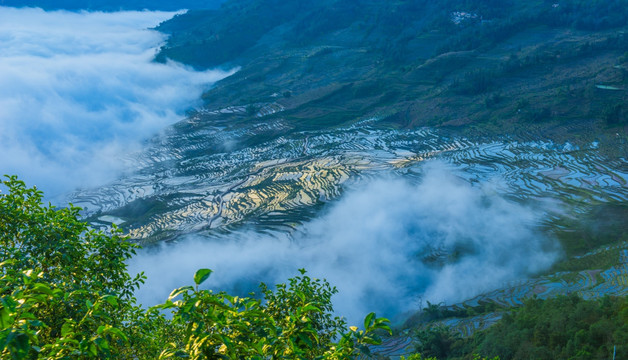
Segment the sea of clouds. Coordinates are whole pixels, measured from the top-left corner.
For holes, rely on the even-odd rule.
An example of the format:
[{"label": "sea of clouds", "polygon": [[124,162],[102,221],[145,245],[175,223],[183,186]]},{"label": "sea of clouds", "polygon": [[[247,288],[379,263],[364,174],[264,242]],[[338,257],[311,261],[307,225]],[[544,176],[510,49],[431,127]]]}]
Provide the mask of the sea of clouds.
[{"label": "sea of clouds", "polygon": [[[216,290],[241,291],[244,295],[262,281],[271,284],[282,282],[298,274],[298,268],[307,268],[309,276],[326,279],[340,291],[333,299],[338,314],[346,316],[355,325],[366,314],[372,311],[391,317],[419,309],[420,301],[455,303],[547,269],[557,258],[559,251],[553,242],[539,233],[538,226],[544,213],[541,209],[529,207],[506,200],[489,184],[473,186],[457,177],[441,163],[432,163],[425,166],[425,175],[418,184],[402,179],[385,178],[363,184],[349,191],[338,201],[330,204],[320,217],[307,223],[294,234],[262,233],[248,230],[210,239],[192,237],[177,243],[144,250],[130,262],[131,273],[144,271],[149,279],[136,295],[144,305],[153,305],[164,301],[172,289],[191,284],[194,272],[201,267],[215,270],[206,286]],[[457,251],[458,255],[437,263],[424,260],[435,254],[451,254]]]},{"label": "sea of clouds", "polygon": [[127,163],[123,160],[130,153],[141,149],[142,142],[183,117],[186,110],[198,105],[201,93],[214,83],[231,73],[222,71],[197,71],[176,63],[161,64],[152,62],[155,53],[165,40],[165,35],[149,29],[174,16],[175,12],[131,11],[107,13],[93,12],[44,11],[40,9],[0,7],[0,128],[0,174],[18,174],[29,185],[36,185],[51,197],[82,187],[96,186],[113,179],[126,169]]}]

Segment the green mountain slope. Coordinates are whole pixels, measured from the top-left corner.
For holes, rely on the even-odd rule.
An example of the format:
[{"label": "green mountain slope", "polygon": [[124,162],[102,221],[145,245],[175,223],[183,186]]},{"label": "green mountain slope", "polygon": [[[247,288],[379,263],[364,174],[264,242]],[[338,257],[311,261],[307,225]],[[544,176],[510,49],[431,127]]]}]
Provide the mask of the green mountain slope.
[{"label": "green mountain slope", "polygon": [[210,108],[265,102],[273,95],[281,94],[277,102],[286,108],[280,116],[305,129],[337,125],[349,118],[375,116],[397,127],[432,126],[485,131],[507,133],[533,134],[559,138],[567,133],[588,139],[603,137],[612,149],[626,135],[628,72],[627,1],[495,1],[404,1],[384,2],[369,0],[344,1],[326,0],[314,2],[259,0],[235,0],[214,11],[192,11],[160,25],[158,29],[173,35],[157,56],[158,62],[170,58],[199,68],[240,66],[241,70],[204,95]]}]

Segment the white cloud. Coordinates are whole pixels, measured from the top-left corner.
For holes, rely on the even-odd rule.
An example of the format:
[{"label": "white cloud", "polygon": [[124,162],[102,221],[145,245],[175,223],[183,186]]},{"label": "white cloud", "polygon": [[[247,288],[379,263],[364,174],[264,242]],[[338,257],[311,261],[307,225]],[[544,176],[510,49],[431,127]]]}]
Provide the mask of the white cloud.
[{"label": "white cloud", "polygon": [[[457,302],[545,269],[553,263],[558,253],[551,242],[536,231],[542,212],[505,200],[489,188],[473,187],[443,169],[442,165],[430,164],[421,183],[415,185],[400,179],[384,179],[372,182],[348,193],[319,218],[308,223],[293,236],[277,233],[272,235],[249,232],[231,234],[215,239],[191,238],[174,245],[162,245],[160,249],[142,252],[130,262],[131,272],[146,271],[148,282],[137,294],[140,301],[150,305],[164,301],[171,289],[191,283],[192,276],[198,268],[212,268],[214,272],[207,285],[219,290],[244,289],[244,295],[261,281],[271,284],[284,281],[298,273],[297,269],[305,267],[310,276],[327,279],[340,290],[334,301],[337,312],[348,317],[353,324],[371,310],[390,317],[412,309],[416,310],[418,297],[434,302]],[[457,257],[444,258],[442,264],[435,255],[431,265],[424,260],[440,251],[444,254],[458,253]]]},{"label": "white cloud", "polygon": [[80,186],[93,186],[111,179],[124,168],[120,159],[125,154],[138,149],[142,141],[183,117],[184,110],[199,104],[200,93],[213,83],[230,74],[222,71],[199,72],[175,63],[161,64],[152,62],[155,52],[165,39],[164,35],[148,29],[173,16],[173,12],[138,12],[94,13],[57,11],[51,12],[30,8],[20,9],[0,7],[0,127],[0,173],[17,174],[30,185],[37,185],[51,195],[59,194]]}]

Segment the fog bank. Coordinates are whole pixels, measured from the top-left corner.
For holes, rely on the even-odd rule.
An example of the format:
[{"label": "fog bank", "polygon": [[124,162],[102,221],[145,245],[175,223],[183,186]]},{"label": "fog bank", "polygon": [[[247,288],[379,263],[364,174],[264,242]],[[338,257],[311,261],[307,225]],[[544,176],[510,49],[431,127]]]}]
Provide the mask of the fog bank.
[{"label": "fog bank", "polygon": [[425,175],[420,183],[414,184],[402,179],[382,179],[370,182],[346,193],[339,201],[332,203],[320,217],[306,224],[294,234],[264,234],[247,231],[210,240],[196,236],[174,245],[163,245],[160,250],[142,251],[130,264],[132,272],[144,270],[149,279],[137,295],[142,303],[149,305],[164,301],[171,289],[191,283],[194,272],[199,268],[210,268],[215,271],[206,285],[217,290],[242,291],[255,290],[254,285],[262,281],[272,284],[285,281],[298,273],[297,269],[305,267],[311,277],[325,278],[340,291],[335,297],[334,303],[338,314],[346,315],[354,324],[371,310],[390,317],[417,308],[419,298],[433,302],[454,303],[550,267],[557,255],[556,246],[535,231],[543,212],[504,200],[489,185],[473,187],[446,170],[439,162],[425,166]]},{"label": "fog bank", "polygon": [[30,185],[36,185],[50,196],[66,192],[80,186],[94,186],[110,180],[126,168],[123,159],[127,154],[140,148],[142,141],[182,118],[186,110],[198,104],[201,93],[216,81],[229,74],[221,71],[198,72],[176,63],[160,64],[152,62],[156,50],[165,40],[164,35],[148,29],[174,16],[174,12],[142,12],[132,11],[109,13],[52,11],[29,8],[19,9],[0,6],[0,96],[0,174],[17,174]]}]

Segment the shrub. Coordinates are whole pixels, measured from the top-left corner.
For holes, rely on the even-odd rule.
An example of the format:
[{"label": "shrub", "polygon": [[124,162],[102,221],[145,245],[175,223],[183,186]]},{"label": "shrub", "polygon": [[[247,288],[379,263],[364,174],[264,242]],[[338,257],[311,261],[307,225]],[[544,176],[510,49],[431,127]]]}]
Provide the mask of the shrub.
[{"label": "shrub", "polygon": [[[133,278],[127,272],[126,262],[135,252],[136,246],[130,243],[115,226],[109,235],[92,230],[79,216],[79,207],[59,208],[42,205],[43,194],[34,188],[30,188],[13,176],[2,182],[8,192],[0,195],[0,357],[4,359],[164,359],[185,357],[191,359],[266,359],[270,358],[311,359],[353,359],[360,353],[369,351],[368,345],[381,343],[379,332],[390,332],[389,321],[372,313],[365,318],[363,331],[353,327],[347,328],[343,319],[333,316],[331,297],[337,291],[324,280],[312,279],[301,269],[301,275],[289,280],[289,284],[280,284],[275,291],[262,284],[263,299],[238,297],[199,288],[210,276],[212,270],[200,269],[194,276],[194,285],[175,289],[165,303],[146,310],[136,306],[133,292],[145,280],[142,273]],[[171,311],[171,320],[165,316],[165,311]]]},{"label": "shrub", "polygon": [[120,329],[124,325],[125,315],[134,304],[133,292],[143,280],[142,275],[133,278],[127,273],[125,261],[135,253],[135,246],[120,236],[120,231],[114,227],[109,235],[90,229],[87,224],[79,220],[79,208],[72,206],[59,209],[51,205],[43,206],[42,201],[43,193],[34,188],[28,188],[14,176],[1,182],[9,192],[0,195],[0,353],[3,358],[21,359],[26,358],[108,357],[116,346],[122,345],[128,339]]}]

